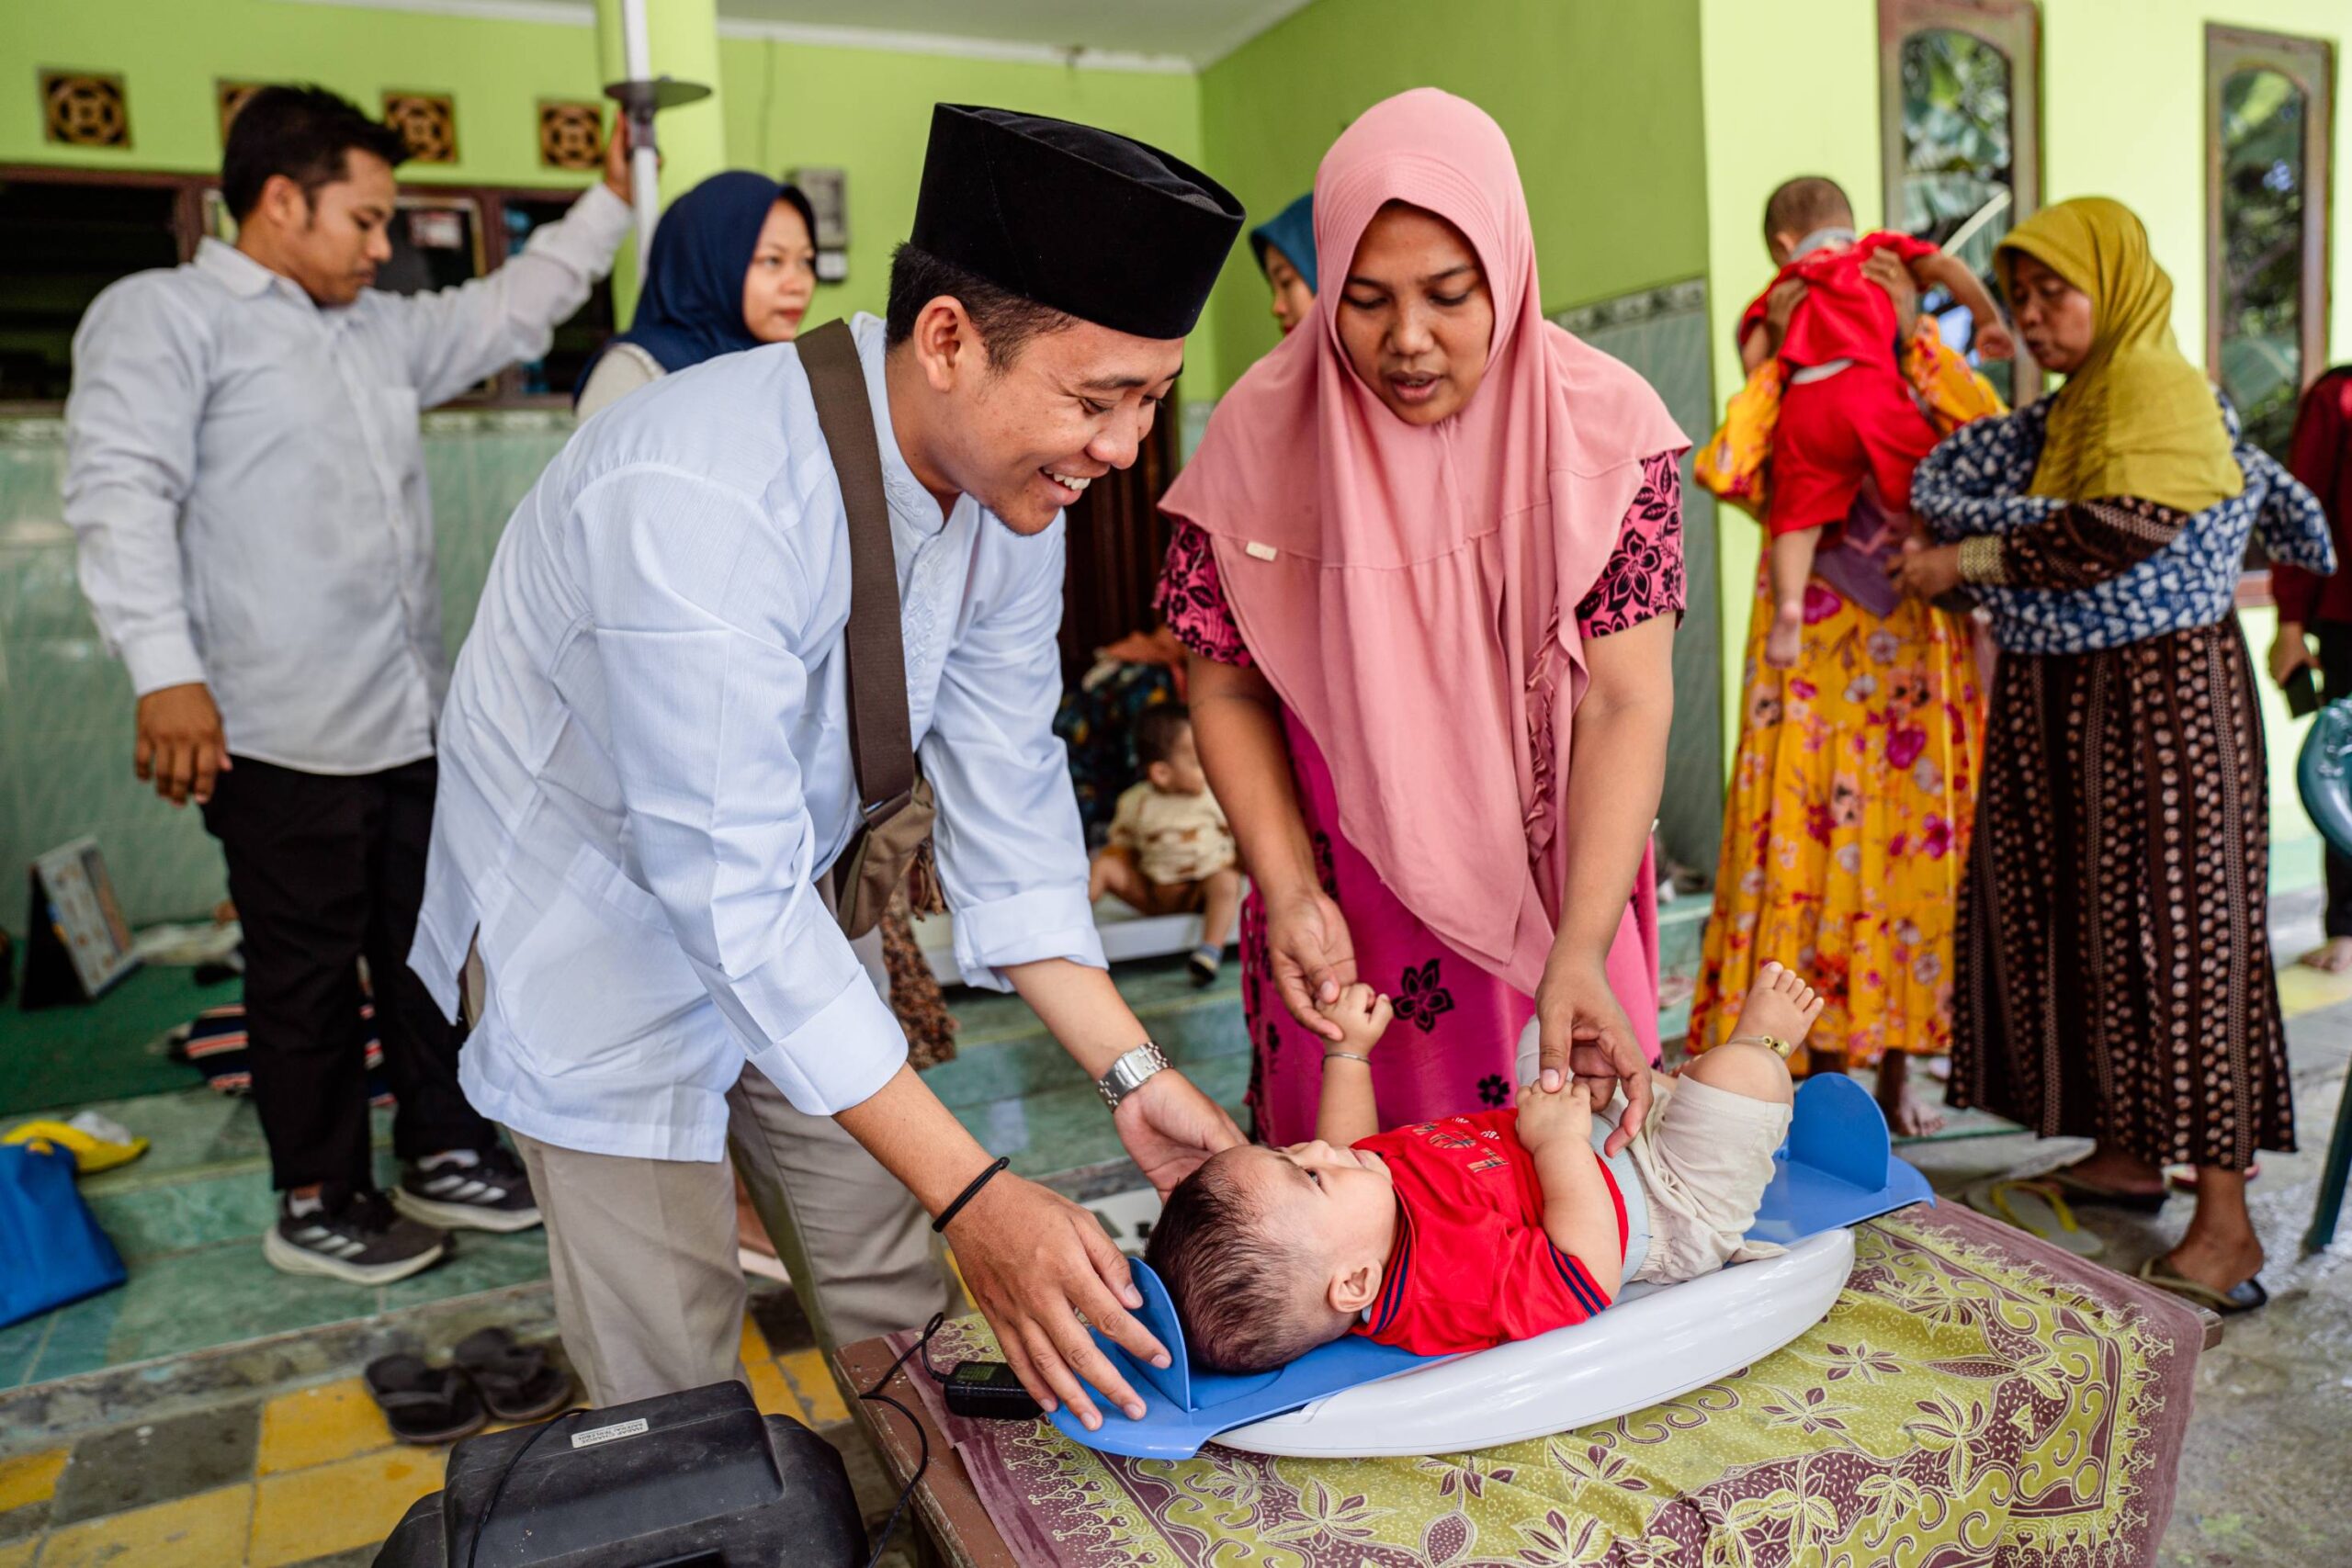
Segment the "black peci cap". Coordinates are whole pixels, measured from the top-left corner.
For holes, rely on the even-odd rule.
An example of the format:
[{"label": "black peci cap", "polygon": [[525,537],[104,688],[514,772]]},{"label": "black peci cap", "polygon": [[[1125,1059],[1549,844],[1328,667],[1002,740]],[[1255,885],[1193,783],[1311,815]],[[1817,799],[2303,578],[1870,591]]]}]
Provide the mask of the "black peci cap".
[{"label": "black peci cap", "polygon": [[1030,299],[1112,330],[1153,339],[1182,338],[1194,327],[1244,219],[1243,208],[1228,191],[1199,171],[1146,144],[1089,126],[994,108],[944,104],[935,107],[910,243],[922,251]]}]

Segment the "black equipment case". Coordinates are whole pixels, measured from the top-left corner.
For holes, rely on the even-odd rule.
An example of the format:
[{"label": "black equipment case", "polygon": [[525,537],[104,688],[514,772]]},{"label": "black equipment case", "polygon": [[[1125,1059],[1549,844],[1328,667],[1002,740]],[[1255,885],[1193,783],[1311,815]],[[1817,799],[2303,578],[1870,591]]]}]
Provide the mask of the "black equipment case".
[{"label": "black equipment case", "polygon": [[842,1459],[828,1443],[788,1416],[763,1417],[741,1382],[729,1382],[469,1439],[451,1451],[444,1490],[413,1504],[374,1560],[377,1568],[858,1568],[865,1556],[865,1534]]}]

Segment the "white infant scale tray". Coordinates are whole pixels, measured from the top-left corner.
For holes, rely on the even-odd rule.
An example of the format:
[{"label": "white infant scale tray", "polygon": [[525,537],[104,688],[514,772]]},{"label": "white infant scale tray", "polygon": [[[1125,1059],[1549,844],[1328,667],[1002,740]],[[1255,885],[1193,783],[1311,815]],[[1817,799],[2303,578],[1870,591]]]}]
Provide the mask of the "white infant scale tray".
[{"label": "white infant scale tray", "polygon": [[1824,1074],[1799,1086],[1790,1134],[1749,1236],[1790,1250],[1670,1287],[1629,1286],[1608,1310],[1583,1323],[1472,1355],[1427,1359],[1353,1335],[1322,1347],[1275,1372],[1238,1378],[1193,1369],[1165,1285],[1141,1262],[1133,1270],[1146,1304],[1136,1315],[1175,1358],[1170,1370],[1149,1368],[1097,1333],[1097,1343],[1148,1403],[1144,1418],[1131,1421],[1105,1404],[1103,1427],[1089,1433],[1063,1407],[1050,1417],[1066,1437],[1102,1450],[1138,1457],[1187,1459],[1210,1439],[1243,1450],[1299,1457],[1379,1457],[1464,1451],[1542,1436],[1629,1413],[1700,1388],[1781,1348],[1819,1322],[1838,1299],[1853,1262],[1851,1225],[1918,1201],[1934,1201],[1924,1176],[1893,1154],[1884,1120],[1870,1095],[1849,1078]]}]

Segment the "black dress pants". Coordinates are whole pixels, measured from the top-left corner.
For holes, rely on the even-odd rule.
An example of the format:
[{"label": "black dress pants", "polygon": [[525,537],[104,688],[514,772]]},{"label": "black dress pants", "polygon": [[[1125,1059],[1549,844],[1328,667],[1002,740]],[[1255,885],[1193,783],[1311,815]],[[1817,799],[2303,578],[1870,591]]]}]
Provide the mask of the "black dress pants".
[{"label": "black dress pants", "polygon": [[373,1186],[358,961],[367,958],[385,1076],[397,1100],[395,1150],[403,1160],[458,1148],[485,1149],[496,1145],[496,1130],[467,1103],[457,1079],[462,1029],[447,1021],[407,962],[421,905],[437,773],[432,758],[369,775],[311,774],[241,756],[219,777],[204,821],[225,852],[231,893],[243,925],[252,1087],[279,1190],[322,1182]]}]

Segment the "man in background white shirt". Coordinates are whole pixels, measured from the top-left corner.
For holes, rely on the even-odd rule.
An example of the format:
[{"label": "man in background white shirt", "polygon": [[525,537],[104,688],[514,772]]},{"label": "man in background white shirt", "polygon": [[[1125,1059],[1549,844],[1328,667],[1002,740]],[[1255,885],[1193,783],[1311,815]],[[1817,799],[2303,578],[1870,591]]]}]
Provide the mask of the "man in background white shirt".
[{"label": "man in background white shirt", "polygon": [[[278,1269],[376,1284],[420,1271],[445,1255],[447,1226],[516,1231],[539,1223],[526,1178],[456,1081],[459,1038],[405,964],[419,907],[436,782],[434,728],[447,677],[419,414],[512,362],[538,355],[606,270],[631,221],[624,134],[616,133],[604,180],[493,276],[410,298],[370,289],[398,214],[393,168],[406,154],[398,133],[322,88],[269,87],[254,96],[232,122],[224,153],[221,194],[241,229],[234,247],[208,237],[191,264],[122,279],[94,301],[75,337],[65,498],[85,595],[138,691],[136,771],[175,806],[194,800],[222,847],[243,931],[253,1089],[282,1201],[264,1252]],[[373,1182],[357,966],[366,958],[404,1174],[389,1202]]]}]

